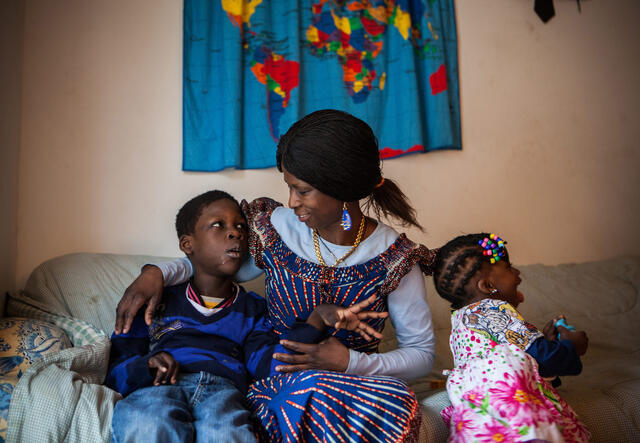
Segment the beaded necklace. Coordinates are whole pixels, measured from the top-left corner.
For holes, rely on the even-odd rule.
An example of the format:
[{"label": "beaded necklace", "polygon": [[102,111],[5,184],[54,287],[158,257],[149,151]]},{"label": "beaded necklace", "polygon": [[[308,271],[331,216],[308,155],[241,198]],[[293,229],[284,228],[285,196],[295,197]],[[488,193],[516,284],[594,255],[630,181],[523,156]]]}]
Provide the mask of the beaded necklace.
[{"label": "beaded necklace", "polygon": [[[350,250],[346,254],[341,257],[336,259],[336,262],[332,265],[327,265],[324,260],[321,253],[319,243],[319,237],[317,229],[313,229],[313,234],[314,248],[316,256],[320,264],[324,266],[336,267],[340,263],[350,256],[360,244],[366,223],[366,218],[363,213],[361,220],[356,238],[354,243]],[[329,252],[333,255],[330,249]]]}]

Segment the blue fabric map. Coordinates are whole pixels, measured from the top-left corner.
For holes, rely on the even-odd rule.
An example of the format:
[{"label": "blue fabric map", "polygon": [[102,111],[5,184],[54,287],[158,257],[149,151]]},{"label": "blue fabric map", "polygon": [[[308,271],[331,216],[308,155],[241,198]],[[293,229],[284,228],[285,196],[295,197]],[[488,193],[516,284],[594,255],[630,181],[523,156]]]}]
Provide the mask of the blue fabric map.
[{"label": "blue fabric map", "polygon": [[316,110],[330,108],[344,110],[366,121],[377,135],[382,158],[441,149],[461,149],[461,141],[456,28],[453,0],[392,0],[348,1],[184,0],[183,162],[183,171],[217,171],[231,167],[242,169],[275,167],[275,152],[278,139],[299,118]]}]

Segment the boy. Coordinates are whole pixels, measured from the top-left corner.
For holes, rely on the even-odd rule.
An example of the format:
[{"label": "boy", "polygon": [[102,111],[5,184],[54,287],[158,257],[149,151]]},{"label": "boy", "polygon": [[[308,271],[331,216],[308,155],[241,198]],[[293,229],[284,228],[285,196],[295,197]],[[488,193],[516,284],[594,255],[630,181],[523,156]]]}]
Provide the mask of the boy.
[{"label": "boy", "polygon": [[[192,199],[181,208],[175,220],[180,248],[190,259],[194,269],[192,281],[165,289],[163,300],[149,328],[144,321],[144,309],[140,309],[128,334],[113,335],[109,371],[105,384],[127,397],[116,404],[112,421],[113,441],[255,441],[244,397],[250,377],[263,378],[269,376],[275,366],[272,356],[274,352],[287,352],[278,342],[266,318],[266,302],[256,294],[246,292],[232,280],[247,255],[248,247],[246,220],[236,200],[223,191],[210,191]],[[358,312],[365,306],[361,304],[345,309],[330,305],[318,305],[306,323],[296,323],[286,338],[295,341],[313,343],[321,341],[321,332],[327,325],[351,329],[364,328],[364,334],[372,330],[359,320],[381,314]]]}]

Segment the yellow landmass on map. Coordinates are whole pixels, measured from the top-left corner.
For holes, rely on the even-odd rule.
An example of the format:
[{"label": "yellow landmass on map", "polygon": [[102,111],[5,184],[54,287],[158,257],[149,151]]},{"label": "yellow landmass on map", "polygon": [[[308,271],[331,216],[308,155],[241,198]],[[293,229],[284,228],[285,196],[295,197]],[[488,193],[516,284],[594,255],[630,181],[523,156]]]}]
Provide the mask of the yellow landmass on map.
[{"label": "yellow landmass on map", "polygon": [[307,29],[306,33],[306,37],[308,41],[314,43],[319,41],[318,31],[316,27],[315,26],[311,26]]},{"label": "yellow landmass on map", "polygon": [[[221,0],[223,10],[229,14],[240,20],[250,26],[250,20],[256,9],[262,2],[262,0]],[[241,26],[241,23],[237,24]]]},{"label": "yellow landmass on map", "polygon": [[406,12],[397,7],[396,10],[396,16],[394,21],[394,25],[398,30],[404,39],[407,40],[409,35],[409,29],[411,25],[411,18],[408,12]]},{"label": "yellow landmass on map", "polygon": [[351,34],[351,27],[349,19],[346,17],[341,17],[337,16],[331,9],[331,13],[336,27],[346,34],[349,35]]}]

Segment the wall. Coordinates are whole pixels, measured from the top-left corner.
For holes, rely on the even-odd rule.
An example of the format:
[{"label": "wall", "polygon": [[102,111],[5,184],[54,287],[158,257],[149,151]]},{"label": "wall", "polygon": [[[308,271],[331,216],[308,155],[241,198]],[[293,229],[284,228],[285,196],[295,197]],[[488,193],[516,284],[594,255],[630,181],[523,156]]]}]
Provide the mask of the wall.
[{"label": "wall", "polygon": [[[640,2],[633,0],[582,2],[582,15],[574,2],[556,1],[557,16],[545,26],[533,12],[531,0],[457,1],[464,151],[427,154],[386,161],[384,174],[397,179],[415,205],[427,232],[409,232],[415,239],[435,247],[457,234],[485,229],[497,231],[510,241],[512,255],[518,263],[583,261],[640,252],[640,210],[638,166],[639,111],[635,101],[640,95],[640,64],[638,55]],[[245,199],[265,195],[285,200],[287,191],[276,169],[202,174],[181,172],[181,0],[85,2],[81,0],[27,1],[26,6],[20,171],[19,231],[16,280],[19,287],[37,263],[62,253],[81,251],[178,255],[172,223],[176,210],[186,199],[207,189],[221,187]]]},{"label": "wall", "polygon": [[[19,0],[8,0],[0,2],[0,95],[2,99],[0,103],[0,298],[4,300],[4,294],[15,289],[16,256],[17,240],[18,182],[18,168],[20,113],[21,70],[22,64],[22,37],[24,30],[24,4]],[[4,302],[0,302],[0,314],[4,306]]]}]

